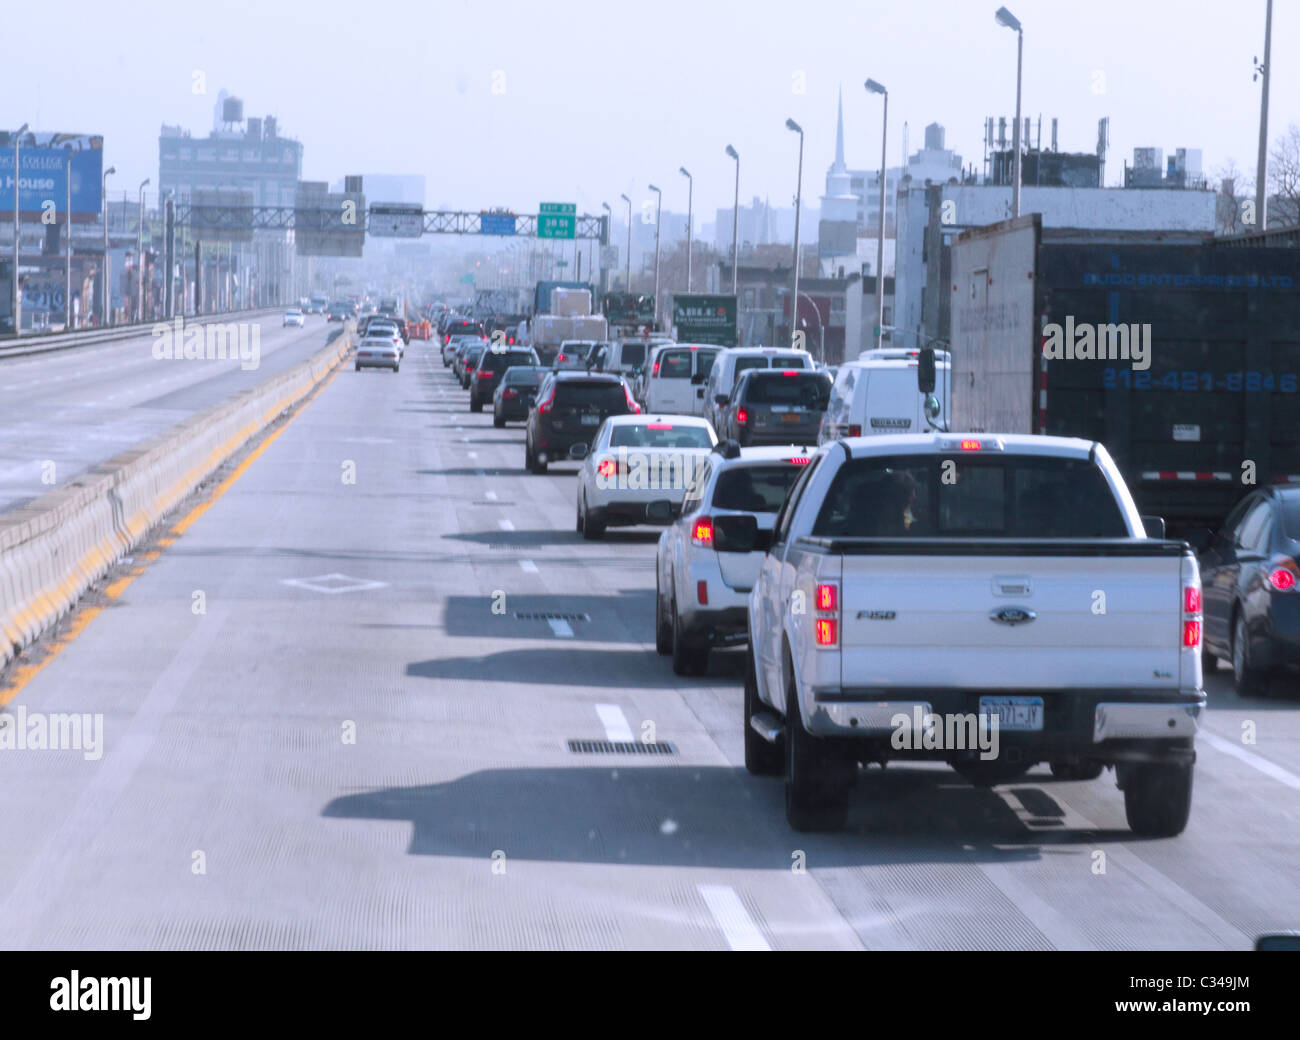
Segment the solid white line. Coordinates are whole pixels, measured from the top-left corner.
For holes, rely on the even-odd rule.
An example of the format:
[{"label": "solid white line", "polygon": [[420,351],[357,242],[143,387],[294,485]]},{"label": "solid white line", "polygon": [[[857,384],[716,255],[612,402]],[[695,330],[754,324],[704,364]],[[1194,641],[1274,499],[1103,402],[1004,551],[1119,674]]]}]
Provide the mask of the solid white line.
[{"label": "solid white line", "polygon": [[731,949],[735,951],[770,951],[770,947],[749,915],[735,891],[730,886],[699,884],[698,889],[715,921],[723,933]]},{"label": "solid white line", "polygon": [[1202,731],[1201,738],[1214,748],[1249,765],[1253,768],[1295,790],[1300,790],[1300,777],[1265,758],[1211,732]]},{"label": "solid white line", "polygon": [[539,573],[539,570],[536,564],[531,560],[524,559],[519,561],[519,564],[522,570],[528,573]]},{"label": "solid white line", "polygon": [[634,738],[627,720],[621,709],[617,705],[609,704],[596,704],[595,709],[605,729],[607,739],[616,742],[632,742]]},{"label": "solid white line", "polygon": [[499,528],[504,531],[514,531],[515,528],[511,520],[503,519],[498,521]]},{"label": "solid white line", "polygon": [[554,635],[560,638],[572,638],[575,634],[567,621],[560,619],[548,619],[548,623],[552,630]]}]

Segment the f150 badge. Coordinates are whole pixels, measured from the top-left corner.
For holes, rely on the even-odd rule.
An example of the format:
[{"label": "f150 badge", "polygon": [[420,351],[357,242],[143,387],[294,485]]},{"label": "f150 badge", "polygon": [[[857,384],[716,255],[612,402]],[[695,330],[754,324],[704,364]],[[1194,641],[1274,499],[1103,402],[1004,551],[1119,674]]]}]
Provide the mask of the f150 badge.
[{"label": "f150 badge", "polygon": [[990,611],[989,616],[994,621],[1014,627],[1019,624],[1027,623],[1036,619],[1036,612],[1027,608],[1015,606],[1004,606]]},{"label": "f150 badge", "polygon": [[891,610],[873,610],[867,611],[858,611],[857,619],[880,620],[894,620],[896,617],[896,612]]}]

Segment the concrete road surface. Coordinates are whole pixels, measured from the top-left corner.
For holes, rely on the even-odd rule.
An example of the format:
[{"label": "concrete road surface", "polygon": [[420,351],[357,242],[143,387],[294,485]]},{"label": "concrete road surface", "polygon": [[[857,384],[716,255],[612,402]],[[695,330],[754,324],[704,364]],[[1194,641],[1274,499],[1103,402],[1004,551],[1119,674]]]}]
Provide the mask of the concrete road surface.
[{"label": "concrete road surface", "polygon": [[[574,465],[526,476],[520,426],[494,430],[489,412],[474,416],[431,345],[414,341],[400,373],[342,370],[215,501],[10,700],[8,712],[102,714],[103,751],[0,750],[0,946],[27,948],[500,948],[1247,949],[1258,932],[1300,926],[1300,700],[1238,700],[1226,669],[1213,678],[1190,827],[1176,840],[1135,840],[1110,773],[1089,783],[1055,781],[1044,767],[996,790],[975,790],[946,768],[893,766],[863,772],[845,833],[797,836],[784,823],[781,780],[751,778],[742,767],[741,650],[715,654],[707,677],[680,680],[653,650],[654,531],[617,531],[592,544],[574,533]],[[675,754],[575,753],[567,742],[638,739],[649,730]],[[45,407],[90,408],[95,394],[83,383],[75,403]],[[322,330],[312,326],[288,339],[315,346]],[[173,402],[181,389],[167,382],[150,399]],[[102,407],[141,407],[139,393]]]}]

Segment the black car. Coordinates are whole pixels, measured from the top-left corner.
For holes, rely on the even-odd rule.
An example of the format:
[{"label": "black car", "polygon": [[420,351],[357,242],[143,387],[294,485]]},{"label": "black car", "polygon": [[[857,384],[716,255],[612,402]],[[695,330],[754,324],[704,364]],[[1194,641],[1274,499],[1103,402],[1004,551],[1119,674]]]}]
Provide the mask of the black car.
[{"label": "black car", "polygon": [[633,399],[627,383],[615,374],[557,371],[547,375],[538,392],[537,403],[529,414],[526,432],[526,468],[533,474],[545,473],[549,462],[581,459],[586,455],[601,424],[607,416],[640,413],[640,408]]},{"label": "black car", "polygon": [[499,383],[493,397],[494,412],[493,425],[500,429],[509,421],[525,421],[535,401],[540,384],[548,373],[548,369],[538,366],[515,366],[508,369]]},{"label": "black car", "polygon": [[722,429],[718,430],[719,438],[736,440],[743,446],[799,444],[816,444],[822,419],[828,406],[833,380],[825,373],[811,370],[754,368],[743,372],[723,413]]},{"label": "black car", "polygon": [[488,350],[488,343],[484,340],[478,341],[466,341],[453,364],[453,369],[462,388],[469,389],[471,378],[482,354]]},{"label": "black car", "polygon": [[1268,487],[1250,494],[1232,510],[1222,528],[1211,539],[1200,557],[1203,603],[1202,655],[1207,673],[1220,658],[1232,661],[1237,691],[1242,694],[1267,694],[1273,673],[1300,663],[1300,488]]},{"label": "black car", "polygon": [[483,351],[470,377],[470,411],[480,413],[485,403],[492,401],[495,390],[506,370],[514,366],[535,366],[539,364],[539,359],[533,350],[526,348],[511,348],[499,349],[494,346]]}]

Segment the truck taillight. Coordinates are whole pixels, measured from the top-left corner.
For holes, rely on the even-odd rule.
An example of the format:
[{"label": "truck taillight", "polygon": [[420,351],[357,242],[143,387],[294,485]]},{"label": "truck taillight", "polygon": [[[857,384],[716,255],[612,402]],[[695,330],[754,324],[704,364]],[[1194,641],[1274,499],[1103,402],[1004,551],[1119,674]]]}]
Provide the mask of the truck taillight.
[{"label": "truck taillight", "polygon": [[848,427],[848,437],[858,437],[862,435],[862,429],[861,425],[853,424]]},{"label": "truck taillight", "polygon": [[1194,577],[1191,582],[1183,585],[1183,609],[1182,646],[1186,648],[1196,648],[1201,645],[1202,633],[1202,588],[1198,577]]},{"label": "truck taillight", "polygon": [[1195,614],[1200,613],[1202,609],[1201,594],[1201,588],[1194,586],[1188,586],[1184,588],[1184,612],[1190,614]]},{"label": "truck taillight", "polygon": [[814,607],[816,615],[814,622],[814,642],[818,648],[836,648],[838,644],[838,623],[839,619],[838,586],[832,583],[821,583],[814,588]]},{"label": "truck taillight", "polygon": [[1183,626],[1183,646],[1187,648],[1194,648],[1199,647],[1201,640],[1201,621],[1197,620],[1185,620]]}]

